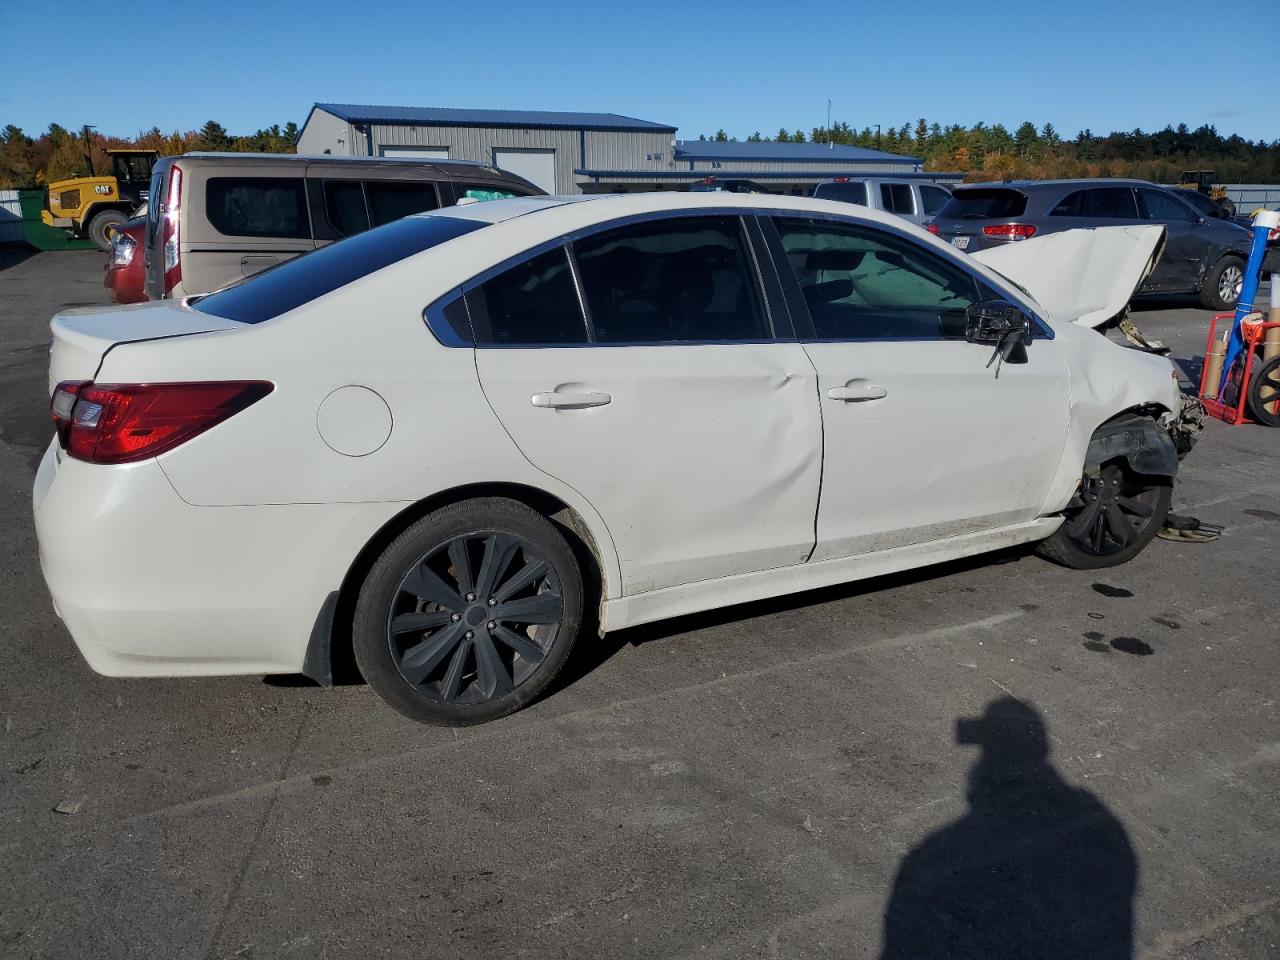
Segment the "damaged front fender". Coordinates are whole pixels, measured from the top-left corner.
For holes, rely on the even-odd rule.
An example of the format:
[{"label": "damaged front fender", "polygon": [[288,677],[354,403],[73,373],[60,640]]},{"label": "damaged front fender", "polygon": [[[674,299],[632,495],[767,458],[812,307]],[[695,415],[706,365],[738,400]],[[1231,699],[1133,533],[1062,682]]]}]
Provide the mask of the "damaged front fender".
[{"label": "damaged front fender", "polygon": [[1170,431],[1149,417],[1138,414],[1124,414],[1098,427],[1091,440],[1085,457],[1084,472],[1086,476],[1097,477],[1103,465],[1114,460],[1123,460],[1132,472],[1143,476],[1176,477],[1179,460],[1179,452]]}]

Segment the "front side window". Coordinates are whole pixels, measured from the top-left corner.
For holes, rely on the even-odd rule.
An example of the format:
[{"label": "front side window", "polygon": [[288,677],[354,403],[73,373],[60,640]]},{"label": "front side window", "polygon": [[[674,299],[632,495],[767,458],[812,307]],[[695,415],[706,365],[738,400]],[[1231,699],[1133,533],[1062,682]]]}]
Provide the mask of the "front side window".
[{"label": "front side window", "polygon": [[777,217],[776,224],[787,259],[800,286],[818,339],[845,340],[964,339],[967,308],[981,297],[977,281],[964,270],[911,241],[881,231],[850,224]]},{"label": "front side window", "polygon": [[1146,211],[1148,219],[1163,222],[1193,222],[1199,219],[1198,215],[1190,209],[1182,202],[1169,194],[1153,189],[1141,189],[1141,195]]},{"label": "front side window", "polygon": [[880,188],[882,208],[888,212],[911,215],[915,212],[911,189],[909,184],[881,183]]},{"label": "front side window", "polygon": [[935,215],[943,208],[950,196],[945,190],[934,186],[920,185],[920,192],[924,215],[931,216]]},{"label": "front side window", "polygon": [[580,345],[588,341],[584,318],[565,247],[558,247],[513,266],[482,284],[467,296],[476,344],[481,346],[550,345]]},{"label": "front side window", "polygon": [[373,226],[380,226],[413,214],[438,209],[439,203],[434,183],[426,182],[366,181],[364,185],[368,203],[370,218]]},{"label": "front side window", "polygon": [[206,182],[206,216],[217,231],[228,236],[294,239],[307,239],[311,237],[304,181],[301,177],[261,178],[213,177]]},{"label": "front side window", "polygon": [[756,341],[772,337],[753,266],[739,218],[727,216],[662,219],[612,230],[576,241],[574,249],[597,343],[654,343]]}]

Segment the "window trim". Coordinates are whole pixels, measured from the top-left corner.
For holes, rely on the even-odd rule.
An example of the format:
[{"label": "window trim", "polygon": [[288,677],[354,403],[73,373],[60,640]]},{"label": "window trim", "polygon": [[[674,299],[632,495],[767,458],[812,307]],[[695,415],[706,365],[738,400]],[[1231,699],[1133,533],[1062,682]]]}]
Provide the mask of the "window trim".
[{"label": "window trim", "polygon": [[[776,319],[781,312],[770,296],[771,292],[763,265],[774,258],[756,249],[747,221],[755,219],[755,209],[721,208],[679,209],[629,215],[574,230],[529,248],[474,275],[448,294],[434,301],[423,310],[424,321],[435,338],[445,346],[467,346],[478,350],[611,348],[641,346],[670,347],[755,345],[797,341],[789,311],[785,315],[787,322],[785,329]],[[573,244],[579,240],[632,225],[671,219],[727,217],[737,220],[740,236],[748,255],[748,265],[756,284],[758,296],[771,336],[761,339],[739,340],[638,341],[597,342]],[[489,280],[511,268],[560,246],[567,246],[571,269],[588,338],[586,343],[544,344],[482,344],[474,341],[463,344],[456,343],[460,335],[444,320],[443,309],[459,295],[468,296]]]},{"label": "window trim", "polygon": [[841,224],[891,236],[898,240],[916,245],[934,254],[974,280],[980,293],[990,290],[1022,308],[1036,329],[1036,339],[1054,340],[1055,336],[1053,329],[1032,305],[998,279],[993,281],[975,270],[949,250],[939,251],[920,243],[919,239],[894,226],[876,223],[853,217],[805,211],[762,209],[756,211],[776,270],[781,278],[786,302],[800,343],[844,343],[965,342],[943,337],[861,338],[819,338],[802,291],[782,245],[781,237],[774,219],[779,217]]}]

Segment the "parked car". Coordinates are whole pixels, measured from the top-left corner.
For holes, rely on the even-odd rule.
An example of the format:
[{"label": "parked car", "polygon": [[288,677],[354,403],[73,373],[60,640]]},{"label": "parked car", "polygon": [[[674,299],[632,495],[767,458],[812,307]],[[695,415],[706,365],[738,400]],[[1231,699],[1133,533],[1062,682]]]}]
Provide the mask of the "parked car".
[{"label": "parked car", "polygon": [[208,296],[112,310],[69,310],[52,319],[51,404],[57,432],[37,469],[34,506],[41,564],[58,612],[93,670],[116,677],[301,672],[327,682],[333,650],[350,643],[366,680],[395,708],[420,721],[467,725],[516,711],[548,686],[577,641],[608,630],[1034,542],[1050,558],[1077,569],[1110,566],[1135,557],[1163,524],[1181,448],[1181,394],[1169,360],[1126,349],[1075,323],[1053,321],[1014,281],[883,212],[808,198],[673,192],[600,197],[532,197],[434,210],[363,233]]},{"label": "parked car", "polygon": [[950,190],[939,184],[886,177],[839,177],[817,184],[813,194],[815,198],[851,203],[891,213],[917,224],[923,224],[939,212],[950,197]]},{"label": "parked car", "polygon": [[745,179],[723,178],[709,176],[695,182],[687,188],[692,192],[728,192],[739,193],[772,194],[778,193],[753,181]]},{"label": "parked car", "polygon": [[465,161],[256,154],[195,153],[159,159],[154,169],[144,246],[147,296],[151,299],[174,298],[208,292],[314,249],[407,215],[455,204],[461,200],[541,195],[545,192],[523,178],[491,166]]},{"label": "parked car", "polygon": [[1196,293],[1206,308],[1220,311],[1232,309],[1238,299],[1250,242],[1249,232],[1228,221],[1202,216],[1178,193],[1142,180],[1009,181],[958,188],[928,229],[959,249],[972,251],[1053,232],[1095,226],[1159,223],[1167,228],[1167,242],[1163,256],[1139,293]]},{"label": "parked car", "polygon": [[136,218],[112,228],[110,236],[110,249],[104,269],[104,284],[111,292],[114,302],[121,304],[145,302],[148,298],[144,290],[145,280],[144,260],[141,250],[146,228],[146,219]]}]

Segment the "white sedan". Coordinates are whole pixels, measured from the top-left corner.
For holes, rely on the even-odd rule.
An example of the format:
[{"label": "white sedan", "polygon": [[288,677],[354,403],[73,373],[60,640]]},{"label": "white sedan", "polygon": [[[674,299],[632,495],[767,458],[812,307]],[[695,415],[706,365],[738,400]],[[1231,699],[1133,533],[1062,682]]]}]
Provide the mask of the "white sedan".
[{"label": "white sedan", "polygon": [[350,646],[368,683],[399,711],[422,721],[464,725],[503,716],[534,699],[558,673],[580,635],[921,566],[1035,540],[1047,556],[1073,567],[1109,566],[1137,555],[1163,523],[1180,452],[1181,399],[1170,361],[1123,348],[1039,304],[1018,285],[898,218],[845,204],[782,196],[690,193],[500,200],[417,215],[344,241],[200,299],[60,313],[52,322],[51,391],[56,434],[39,467],[33,496],[42,567],[57,610],[92,669],[113,676],[303,673],[325,683],[341,644]]}]

